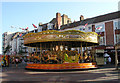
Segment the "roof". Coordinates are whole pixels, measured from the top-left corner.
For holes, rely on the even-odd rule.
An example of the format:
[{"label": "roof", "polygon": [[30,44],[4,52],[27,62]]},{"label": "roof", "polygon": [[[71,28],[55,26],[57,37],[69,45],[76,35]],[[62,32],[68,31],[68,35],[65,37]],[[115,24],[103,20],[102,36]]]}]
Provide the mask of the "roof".
[{"label": "roof", "polygon": [[[42,30],[43,31],[47,30],[47,25],[48,23],[43,24],[41,26],[43,27]],[[53,18],[49,23],[56,24],[55,23],[57,22],[56,18]]]},{"label": "roof", "polygon": [[54,18],[50,21],[50,23],[54,23],[53,24],[57,22],[57,20],[58,19]]},{"label": "roof", "polygon": [[120,11],[116,11],[118,12],[113,12],[108,14],[102,15],[96,17],[85,19],[81,21],[74,22],[69,24],[63,25],[62,24],[61,29],[71,28],[76,27],[81,25],[85,25],[86,23],[90,24],[97,23],[109,20],[120,18]]},{"label": "roof", "polygon": [[47,30],[47,24],[49,23],[44,23],[46,24],[39,25],[43,27],[42,30]]}]

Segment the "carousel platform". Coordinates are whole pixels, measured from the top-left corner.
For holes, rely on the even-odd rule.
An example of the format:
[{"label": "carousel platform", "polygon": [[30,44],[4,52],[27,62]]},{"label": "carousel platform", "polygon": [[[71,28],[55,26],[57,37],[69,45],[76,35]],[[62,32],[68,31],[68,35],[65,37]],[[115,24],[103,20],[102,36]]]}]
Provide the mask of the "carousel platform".
[{"label": "carousel platform", "polygon": [[85,69],[92,69],[97,68],[97,67],[96,63],[64,63],[62,64],[27,64],[27,65],[25,69],[38,70],[72,70]]}]

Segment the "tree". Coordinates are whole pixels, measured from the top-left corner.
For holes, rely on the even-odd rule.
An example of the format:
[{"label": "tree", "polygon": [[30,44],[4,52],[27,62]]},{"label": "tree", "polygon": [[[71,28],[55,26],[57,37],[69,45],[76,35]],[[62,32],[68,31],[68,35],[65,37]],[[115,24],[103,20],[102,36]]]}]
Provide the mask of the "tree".
[{"label": "tree", "polygon": [[4,54],[8,52],[9,52],[9,50],[11,47],[9,44],[5,49]]},{"label": "tree", "polygon": [[23,54],[25,52],[22,50],[20,50],[18,54]]}]

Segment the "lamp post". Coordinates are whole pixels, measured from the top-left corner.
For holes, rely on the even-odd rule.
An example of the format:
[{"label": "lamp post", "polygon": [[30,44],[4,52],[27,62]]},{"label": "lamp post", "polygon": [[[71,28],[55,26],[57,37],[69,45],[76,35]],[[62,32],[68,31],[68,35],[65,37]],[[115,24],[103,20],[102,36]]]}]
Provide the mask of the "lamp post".
[{"label": "lamp post", "polygon": [[115,47],[115,67],[118,71],[118,60],[117,55],[118,57],[117,52],[117,47]]},{"label": "lamp post", "polygon": [[120,41],[119,43],[115,45],[115,67],[117,71],[118,69],[118,55],[117,51],[120,47]]}]

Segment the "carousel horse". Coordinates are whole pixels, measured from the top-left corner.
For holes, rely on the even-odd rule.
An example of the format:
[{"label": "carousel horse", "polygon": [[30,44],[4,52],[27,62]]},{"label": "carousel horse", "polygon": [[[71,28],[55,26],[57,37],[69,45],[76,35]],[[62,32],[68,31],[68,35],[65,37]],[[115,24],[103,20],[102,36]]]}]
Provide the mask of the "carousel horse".
[{"label": "carousel horse", "polygon": [[65,53],[64,56],[64,62],[72,63],[76,63],[80,60],[79,59],[80,54],[75,54],[75,56],[67,56],[69,55]]}]

